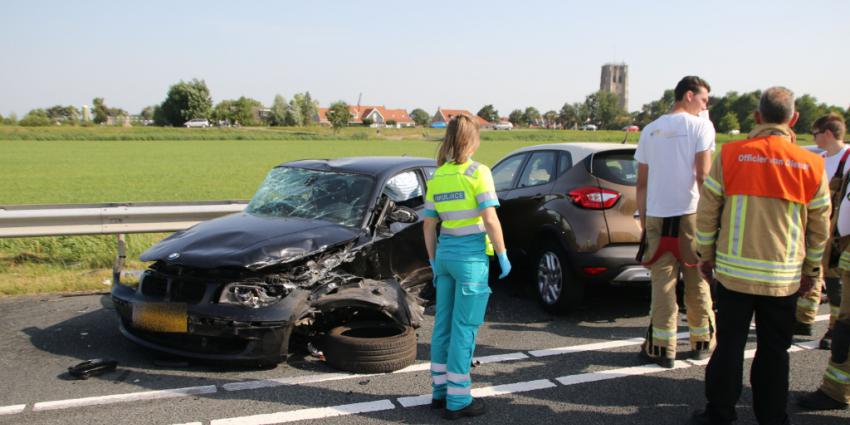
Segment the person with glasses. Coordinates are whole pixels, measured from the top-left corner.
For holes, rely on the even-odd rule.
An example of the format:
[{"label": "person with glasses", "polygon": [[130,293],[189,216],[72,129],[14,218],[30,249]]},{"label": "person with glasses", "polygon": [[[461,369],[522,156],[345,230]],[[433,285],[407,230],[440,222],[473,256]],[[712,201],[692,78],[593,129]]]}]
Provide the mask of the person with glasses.
[{"label": "person with glasses", "polygon": [[[846,129],[843,117],[833,112],[817,119],[813,124],[812,133],[816,145],[824,151],[820,155],[824,157],[826,174],[830,179],[829,184],[832,203],[830,235],[823,261],[824,269],[824,282],[830,305],[830,317],[828,329],[819,344],[821,349],[830,350],[832,330],[834,323],[838,316],[841,297],[841,276],[838,268],[840,254],[845,243],[841,245],[840,232],[836,225],[839,217],[839,207],[844,191],[844,180],[850,167],[847,163],[850,153],[850,149],[843,140]],[[815,320],[821,300],[822,285],[817,282],[810,292],[800,295],[797,306],[797,322],[795,326],[795,335],[812,336],[812,326]],[[850,220],[850,207],[846,207],[845,213]],[[847,229],[845,234],[850,234],[850,229]]]},{"label": "person with glasses", "polygon": [[[850,249],[847,242],[850,234],[850,202],[846,194],[847,183],[846,172],[841,169],[842,162],[833,173],[830,189],[838,187],[832,199],[839,204],[838,211],[833,213],[832,224],[832,243],[827,245],[827,256],[832,257],[829,268],[837,261],[840,272],[840,279],[835,278],[834,270],[829,270],[825,279],[830,308],[830,319],[829,328],[820,345],[823,349],[831,349],[830,358],[820,389],[797,398],[797,404],[805,409],[820,410],[847,409],[850,404],[850,348],[850,302],[841,302],[850,299]],[[815,121],[813,128],[816,144],[826,151],[827,172],[829,172],[830,158],[841,157],[846,158],[848,150],[843,141],[846,127],[840,115],[830,114]],[[814,302],[819,302],[820,295],[819,291],[812,297]]]}]

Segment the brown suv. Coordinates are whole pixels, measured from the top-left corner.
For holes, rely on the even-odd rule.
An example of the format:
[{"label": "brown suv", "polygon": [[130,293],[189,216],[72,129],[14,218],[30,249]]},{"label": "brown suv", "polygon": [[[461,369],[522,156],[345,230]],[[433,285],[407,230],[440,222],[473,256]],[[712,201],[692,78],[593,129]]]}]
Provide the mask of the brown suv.
[{"label": "brown suv", "polygon": [[636,198],[637,163],[634,159],[635,146],[606,143],[560,143],[527,147],[512,152],[493,167],[493,176],[501,207],[497,209],[503,227],[509,254],[514,262],[530,266],[535,272],[538,294],[544,309],[553,313],[569,311],[581,301],[586,284],[649,282],[649,271],[635,260],[639,245],[640,235]]}]

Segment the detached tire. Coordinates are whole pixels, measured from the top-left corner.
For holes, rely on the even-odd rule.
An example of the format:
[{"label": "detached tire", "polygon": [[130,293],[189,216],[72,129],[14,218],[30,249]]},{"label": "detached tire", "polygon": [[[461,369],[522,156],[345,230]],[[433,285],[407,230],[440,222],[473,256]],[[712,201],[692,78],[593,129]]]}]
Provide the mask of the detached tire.
[{"label": "detached tire", "polygon": [[544,310],[552,314],[565,314],[576,308],[583,299],[584,291],[584,285],[570,270],[566,255],[562,248],[554,243],[550,243],[538,253],[535,271],[535,284],[538,298]]},{"label": "detached tire", "polygon": [[415,361],[417,352],[417,344],[416,335],[412,327],[405,326],[392,322],[386,322],[364,321],[351,323],[331,329],[325,337],[323,345],[323,352],[328,364],[337,369],[359,373],[384,373],[398,370],[410,365]]}]

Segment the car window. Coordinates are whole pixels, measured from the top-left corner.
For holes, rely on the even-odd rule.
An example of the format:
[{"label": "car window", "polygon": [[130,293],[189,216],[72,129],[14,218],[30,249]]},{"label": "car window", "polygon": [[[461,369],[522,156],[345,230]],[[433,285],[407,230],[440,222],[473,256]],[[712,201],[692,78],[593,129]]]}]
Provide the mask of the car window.
[{"label": "car window", "polygon": [[548,183],[553,180],[555,173],[555,167],[556,153],[552,151],[545,151],[541,152],[536,152],[532,154],[524,170],[519,182],[519,187],[525,187],[541,185]]},{"label": "car window", "polygon": [[572,167],[572,158],[570,153],[565,151],[559,152],[558,172],[558,176],[562,175],[568,170]]},{"label": "car window", "polygon": [[433,176],[436,170],[436,167],[424,167],[423,170],[425,174],[426,180],[430,180]]},{"label": "car window", "polygon": [[512,184],[527,154],[520,154],[507,158],[495,166],[492,171],[493,178],[496,191],[506,190],[512,188]]},{"label": "car window", "polygon": [[369,177],[353,174],[312,170],[284,166],[274,168],[267,176],[247,206],[245,211],[250,214],[271,217],[294,217],[328,221],[347,226],[358,226],[363,219],[371,190],[374,185],[373,179]]},{"label": "car window", "polygon": [[634,157],[634,151],[617,151],[613,152],[606,152],[596,153],[593,157],[592,170],[594,175],[601,179],[609,181],[616,184],[635,186],[637,181],[637,163]]},{"label": "car window", "polygon": [[412,208],[421,207],[424,203],[424,191],[420,181],[415,172],[411,170],[403,172],[394,176],[387,181],[382,193],[386,195],[398,205],[406,206]]}]

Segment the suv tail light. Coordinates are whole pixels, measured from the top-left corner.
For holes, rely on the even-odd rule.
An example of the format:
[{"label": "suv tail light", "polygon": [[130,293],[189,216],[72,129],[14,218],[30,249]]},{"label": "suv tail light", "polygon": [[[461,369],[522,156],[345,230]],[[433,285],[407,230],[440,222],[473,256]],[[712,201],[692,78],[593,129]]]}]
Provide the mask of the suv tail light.
[{"label": "suv tail light", "polygon": [[571,190],[568,194],[574,203],[586,209],[606,209],[610,208],[618,201],[621,196],[620,192],[594,187],[582,187]]}]

